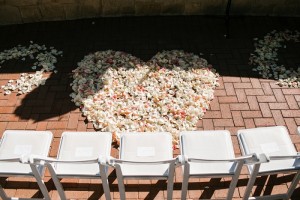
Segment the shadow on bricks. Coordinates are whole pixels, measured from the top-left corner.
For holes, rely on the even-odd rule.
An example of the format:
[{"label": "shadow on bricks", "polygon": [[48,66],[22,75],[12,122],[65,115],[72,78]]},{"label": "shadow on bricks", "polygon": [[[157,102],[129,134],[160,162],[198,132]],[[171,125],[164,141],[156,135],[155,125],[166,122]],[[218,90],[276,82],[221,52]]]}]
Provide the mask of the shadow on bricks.
[{"label": "shadow on bricks", "polygon": [[[248,64],[249,55],[254,51],[253,41],[254,37],[262,38],[267,33],[273,30],[291,29],[295,30],[300,22],[300,18],[256,17],[233,17],[230,26],[231,38],[224,39],[225,26],[223,17],[211,16],[149,16],[147,17],[124,17],[87,19],[68,21],[32,23],[28,24],[0,26],[0,50],[8,49],[20,44],[27,44],[32,40],[37,43],[55,47],[56,49],[64,51],[64,56],[58,59],[57,67],[58,73],[50,76],[45,85],[39,87],[23,97],[15,112],[16,115],[25,120],[32,119],[36,122],[59,117],[78,108],[71,101],[69,95],[72,91],[70,87],[72,70],[76,68],[78,63],[83,57],[91,52],[109,50],[124,51],[146,61],[162,50],[178,49],[200,55],[210,63],[221,76],[244,77],[257,77]],[[24,68],[12,67],[0,73],[17,73],[24,72]]]}]

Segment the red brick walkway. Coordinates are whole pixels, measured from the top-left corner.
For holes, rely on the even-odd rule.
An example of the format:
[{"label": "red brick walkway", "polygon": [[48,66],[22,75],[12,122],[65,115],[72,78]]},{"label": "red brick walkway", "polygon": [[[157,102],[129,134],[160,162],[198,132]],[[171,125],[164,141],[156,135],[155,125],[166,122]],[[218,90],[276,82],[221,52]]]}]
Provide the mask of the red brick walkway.
[{"label": "red brick walkway", "polygon": [[[215,92],[215,98],[212,102],[210,109],[198,125],[199,130],[228,129],[231,133],[236,155],[240,155],[236,134],[238,129],[267,126],[282,125],[286,126],[298,151],[300,151],[300,137],[296,133],[296,127],[300,125],[300,89],[281,88],[276,85],[274,80],[267,80],[258,78],[251,72],[251,68],[247,63],[248,56],[253,50],[252,37],[260,37],[276,28],[292,28],[298,23],[300,19],[276,18],[240,18],[233,20],[232,29],[232,38],[227,40],[221,37],[223,20],[218,18],[193,17],[187,18],[170,18],[136,18],[124,18],[102,19],[96,20],[97,28],[93,27],[90,20],[64,22],[31,24],[0,27],[0,40],[3,45],[0,50],[12,47],[19,43],[27,43],[33,37],[39,42],[48,44],[64,50],[64,57],[59,60],[58,66],[59,74],[51,74],[47,84],[36,89],[30,94],[18,96],[14,94],[6,96],[0,93],[0,134],[9,129],[32,130],[51,130],[54,135],[50,156],[56,156],[61,133],[65,131],[94,131],[92,124],[87,122],[79,110],[70,100],[69,95],[71,91],[69,84],[71,80],[68,76],[72,69],[76,68],[76,63],[82,59],[84,55],[91,51],[106,49],[123,50],[145,59],[149,58],[161,49],[182,49],[196,53],[204,52],[204,56],[221,74],[220,85]],[[225,197],[229,183],[227,179],[191,179],[188,195],[189,199],[197,199],[201,198],[216,199]],[[162,181],[128,181],[126,187],[126,194],[128,199],[164,199],[166,195],[166,184]],[[99,180],[71,180],[63,179],[63,184],[68,198],[77,199],[99,199],[104,197]],[[1,179],[1,183],[8,194],[20,197],[39,197],[40,195],[33,180],[17,178],[10,178],[7,180]],[[275,194],[286,190],[293,175],[288,175],[277,178],[272,176],[259,179],[256,186],[255,194]],[[244,168],[233,197],[238,200],[242,197],[248,178],[246,169]],[[18,72],[25,70],[19,68],[3,69],[0,74],[0,84],[3,85],[7,80],[18,77]],[[179,199],[182,178],[180,167],[176,172],[176,181],[174,185],[174,198]],[[111,171],[110,178],[112,195],[115,200],[119,198],[115,173]],[[45,179],[53,199],[58,199],[58,195],[47,172]],[[166,30],[160,29],[150,30],[148,26],[149,21],[163,23],[157,26],[172,25]],[[300,60],[296,53],[288,57],[284,57],[284,63],[292,62],[299,65]],[[179,27],[190,30],[189,34],[181,30],[176,34],[170,31]],[[300,186],[293,195],[293,199],[300,199]],[[116,31],[125,27],[124,20],[129,28],[118,35]],[[299,52],[298,46],[293,44],[291,52]],[[112,155],[118,157],[118,149],[112,148]],[[146,29],[139,33],[134,32],[139,30],[138,25]],[[199,24],[204,24],[208,30],[203,30]],[[103,34],[103,38],[94,39],[98,35]],[[257,23],[259,27],[249,28]],[[157,34],[156,30],[161,30],[161,35]],[[180,151],[176,150],[173,155],[177,155]],[[282,52],[286,56],[290,52]],[[262,184],[268,185],[263,189]]]}]

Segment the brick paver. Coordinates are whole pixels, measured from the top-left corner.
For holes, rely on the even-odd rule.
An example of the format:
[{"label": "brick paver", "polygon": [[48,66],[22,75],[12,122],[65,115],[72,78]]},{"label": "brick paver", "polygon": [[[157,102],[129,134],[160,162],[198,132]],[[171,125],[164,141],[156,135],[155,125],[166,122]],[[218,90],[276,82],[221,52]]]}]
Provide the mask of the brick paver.
[{"label": "brick paver", "polygon": [[[251,128],[264,126],[283,125],[287,127],[298,151],[300,151],[300,138],[296,133],[296,127],[300,125],[300,89],[282,88],[275,84],[275,80],[266,80],[259,78],[256,73],[252,72],[248,62],[249,54],[254,50],[252,38],[256,37],[260,38],[274,29],[289,29],[294,30],[300,22],[300,18],[280,18],[256,17],[236,18],[232,20],[231,38],[223,39],[223,19],[217,18],[189,16],[191,17],[160,17],[106,18],[59,22],[49,22],[30,24],[6,26],[0,27],[0,51],[10,48],[18,44],[27,44],[31,40],[64,50],[64,57],[59,58],[57,65],[58,74],[48,74],[49,78],[44,86],[38,88],[26,95],[16,95],[16,93],[6,96],[0,93],[0,137],[6,129],[51,130],[54,136],[49,156],[56,156],[62,131],[94,131],[93,125],[87,122],[77,107],[70,100],[70,73],[81,59],[90,52],[109,49],[126,51],[144,60],[148,60],[159,51],[166,49],[183,49],[197,54],[201,52],[204,58],[215,67],[220,74],[220,86],[215,91],[215,97],[203,119],[197,124],[198,130],[228,129],[231,133],[236,155],[241,155],[237,140],[236,131],[243,128]],[[226,194],[227,183],[223,180],[209,179],[191,179],[187,198],[193,199],[204,198],[223,198]],[[99,180],[78,180],[64,179],[63,184],[66,189],[68,198],[77,199],[105,199]],[[146,181],[129,181],[126,185],[128,199],[166,199],[166,182]],[[17,195],[21,197],[41,197],[34,182],[29,182],[25,179],[11,178],[6,181],[0,178],[2,184],[9,195]],[[286,190],[291,179],[289,175],[287,179],[280,177],[280,184],[270,177],[267,188],[258,187],[264,180],[259,180],[254,193],[275,194]],[[20,72],[25,70],[19,67],[7,68],[4,64],[0,72],[0,83],[4,84],[7,80],[17,78]],[[247,170],[243,168],[242,174],[234,194],[234,199],[241,199],[248,179]],[[177,169],[174,187],[174,199],[180,199],[180,191],[182,178],[181,171]],[[120,198],[114,172],[111,172],[111,193],[115,200]],[[59,199],[47,172],[45,179],[52,199]],[[289,60],[289,56],[280,62],[288,63],[294,62],[299,65],[300,60]],[[294,194],[292,199],[300,199],[299,186]],[[112,147],[112,156],[118,156],[118,150]],[[264,21],[256,26],[256,21]],[[299,52],[298,48],[289,52]],[[173,155],[179,154],[177,149]]]}]

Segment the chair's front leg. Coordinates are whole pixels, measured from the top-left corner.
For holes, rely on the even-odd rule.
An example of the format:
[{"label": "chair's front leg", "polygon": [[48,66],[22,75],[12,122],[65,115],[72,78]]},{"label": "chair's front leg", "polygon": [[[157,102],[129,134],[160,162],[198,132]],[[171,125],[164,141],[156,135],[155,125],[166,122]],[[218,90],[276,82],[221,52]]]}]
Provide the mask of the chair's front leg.
[{"label": "chair's front leg", "polygon": [[99,169],[100,167],[100,174],[102,182],[104,192],[106,200],[110,200],[111,198],[109,186],[107,174],[105,168],[105,166],[101,164],[100,163]]},{"label": "chair's front leg", "polygon": [[116,164],[115,167],[117,176],[118,184],[119,191],[121,200],[125,200],[126,199],[125,190],[124,181],[120,165],[118,164]]},{"label": "chair's front leg", "polygon": [[168,200],[172,200],[173,194],[174,177],[175,167],[175,159],[173,163],[172,161],[169,166],[169,173],[167,187],[167,198]]},{"label": "chair's front leg", "polygon": [[262,164],[258,163],[256,165],[255,163],[252,173],[251,172],[250,177],[247,185],[246,190],[244,194],[243,200],[248,200],[249,198],[254,184],[259,171],[260,165]]},{"label": "chair's front leg", "polygon": [[233,198],[233,197],[236,185],[237,185],[238,179],[243,166],[244,160],[239,160],[241,161],[237,162],[237,166],[236,167],[234,176],[232,178],[229,189],[227,196],[227,198],[225,199],[230,200]]},{"label": "chair's front leg", "polygon": [[300,178],[300,169],[296,174],[292,181],[287,193],[288,198],[286,199],[290,199],[293,193],[299,182]]},{"label": "chair's front leg", "polygon": [[61,200],[65,200],[67,199],[65,193],[63,189],[63,187],[57,176],[53,167],[49,162],[47,165],[50,173],[51,175],[51,177],[58,192]]},{"label": "chair's front leg", "polygon": [[38,170],[36,165],[34,164],[30,164],[31,169],[36,180],[43,195],[46,200],[50,200],[52,198],[50,198],[48,190],[43,180],[42,179],[41,175]]},{"label": "chair's front leg", "polygon": [[184,200],[186,199],[188,187],[188,183],[190,170],[190,165],[187,161],[184,165],[184,169],[183,176],[182,186],[181,199]]},{"label": "chair's front leg", "polygon": [[9,200],[10,199],[6,194],[4,190],[0,184],[0,197],[4,200]]}]

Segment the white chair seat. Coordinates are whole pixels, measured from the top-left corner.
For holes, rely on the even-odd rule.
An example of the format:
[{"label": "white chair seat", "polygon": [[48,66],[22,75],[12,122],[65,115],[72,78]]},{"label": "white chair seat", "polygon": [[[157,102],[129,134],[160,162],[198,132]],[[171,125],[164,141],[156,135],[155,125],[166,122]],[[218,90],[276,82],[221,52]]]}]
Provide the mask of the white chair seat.
[{"label": "white chair seat", "polygon": [[190,163],[190,176],[210,176],[211,174],[223,176],[221,175],[233,175],[235,171],[235,164],[233,163],[194,163]]},{"label": "white chair seat", "polygon": [[0,176],[4,177],[13,176],[23,176],[32,175],[32,171],[29,165],[27,164],[17,163],[5,162],[1,162],[0,165]]},{"label": "white chair seat", "polygon": [[[289,159],[287,160],[274,160],[268,163],[262,163],[260,167],[259,173],[261,174],[270,173],[276,173],[282,171],[288,171],[299,170],[300,168],[300,161],[298,160],[295,161],[295,159]],[[253,165],[250,165],[249,168],[250,171],[254,170],[253,169]]]},{"label": "white chair seat", "polygon": [[57,176],[62,177],[69,176],[73,177],[88,176],[96,176],[100,177],[99,168],[99,167],[98,163],[92,164],[82,164],[78,163],[74,164],[75,163],[69,164],[61,163],[57,163],[54,168],[55,168]]},{"label": "white chair seat", "polygon": [[121,165],[122,171],[122,173],[124,177],[137,177],[135,176],[142,177],[168,177],[168,174],[169,164],[159,165],[135,165],[127,164],[123,164]]}]

